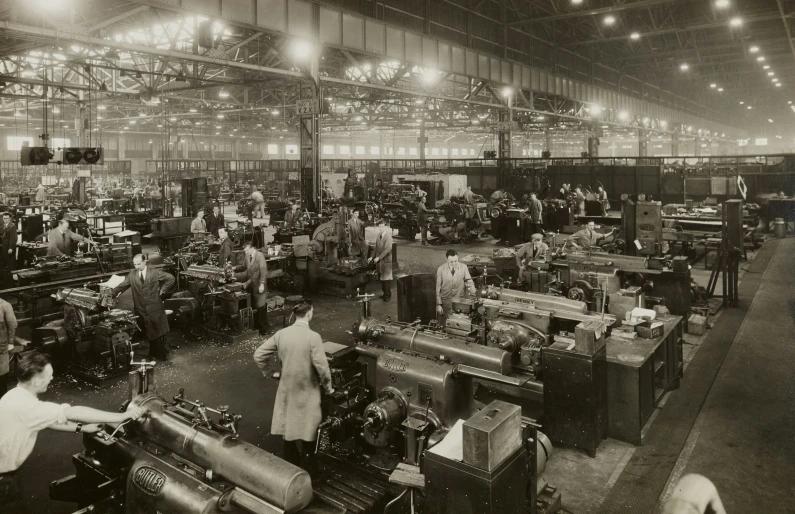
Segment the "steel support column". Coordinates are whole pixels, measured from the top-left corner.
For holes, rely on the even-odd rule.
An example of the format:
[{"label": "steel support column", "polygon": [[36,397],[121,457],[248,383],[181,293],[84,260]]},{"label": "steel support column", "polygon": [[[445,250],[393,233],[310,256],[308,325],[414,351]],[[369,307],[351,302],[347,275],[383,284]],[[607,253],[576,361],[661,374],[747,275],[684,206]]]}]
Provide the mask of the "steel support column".
[{"label": "steel support column", "polygon": [[417,140],[419,145],[419,150],[420,158],[423,162],[423,167],[425,167],[424,163],[426,159],[426,144],[428,141],[428,137],[426,136],[426,132],[425,123],[421,119],[420,121],[419,136]]},{"label": "steel support column", "polygon": [[674,156],[678,156],[679,154],[679,134],[675,132],[671,134],[671,155]]},{"label": "steel support column", "polygon": [[638,157],[648,157],[648,151],[649,135],[648,131],[639,128],[638,133],[638,150],[639,148]]},{"label": "steel support column", "polygon": [[319,29],[319,7],[315,5],[313,9],[312,29],[315,36],[314,43],[316,47],[311,53],[306,71],[312,80],[310,85],[301,84],[300,99],[297,109],[299,120],[300,144],[300,189],[302,208],[319,214],[322,210],[321,149],[321,134],[322,88],[320,82],[320,51],[318,39]]},{"label": "steel support column", "polygon": [[595,124],[591,124],[589,127],[587,140],[586,145],[588,156],[591,158],[598,158],[600,155],[599,147],[600,149],[600,140],[601,132],[599,127]]},{"label": "steel support column", "polygon": [[509,178],[512,168],[512,110],[509,98],[508,108],[500,111],[499,116],[498,136],[499,150],[498,156],[499,160],[498,164],[500,169],[497,186],[501,188],[506,187],[509,183]]}]

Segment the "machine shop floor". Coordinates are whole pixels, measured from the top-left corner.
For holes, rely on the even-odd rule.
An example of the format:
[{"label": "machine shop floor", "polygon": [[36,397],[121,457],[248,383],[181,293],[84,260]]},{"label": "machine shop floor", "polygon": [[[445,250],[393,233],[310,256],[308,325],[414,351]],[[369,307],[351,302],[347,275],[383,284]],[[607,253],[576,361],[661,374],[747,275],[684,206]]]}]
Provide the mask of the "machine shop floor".
[{"label": "machine shop floor", "polygon": [[[784,399],[792,397],[791,371],[794,358],[791,346],[795,298],[788,288],[795,280],[791,270],[795,239],[769,243],[759,254],[775,253],[751,311],[755,318],[747,320],[740,343],[733,345],[693,432],[684,420],[681,429],[692,435],[682,454],[691,458],[677,463],[673,475],[696,470],[715,480],[731,512],[787,512],[787,508],[747,509],[754,499],[792,497],[790,464],[795,456],[791,440],[785,440],[793,416]],[[212,405],[229,404],[231,412],[242,414],[241,431],[243,439],[276,453],[281,453],[281,442],[269,432],[276,382],[263,377],[250,358],[260,339],[229,347],[200,339],[185,340],[174,332],[174,343],[179,346],[170,362],[159,367],[156,377],[159,393],[168,398],[184,387],[187,397]],[[556,447],[544,477],[562,492],[565,510],[574,513],[595,512],[610,496],[614,484],[621,485],[627,476],[627,468],[641,449],[608,438],[599,448],[595,460],[578,450]],[[50,481],[72,474],[71,455],[82,450],[81,437],[43,430],[32,456],[20,471],[30,512],[72,513],[72,505],[49,501],[47,488]],[[47,400],[115,410],[126,399],[126,382],[120,382],[102,390],[58,376],[45,396]],[[328,341],[349,342],[348,331],[357,317],[358,303],[327,296],[314,296],[316,315],[311,325]],[[399,273],[432,273],[443,261],[447,246],[423,246],[416,242],[398,241]],[[740,481],[749,465],[767,479],[756,483],[773,484],[768,491],[749,490]],[[487,242],[455,246],[459,254],[476,253],[490,256],[493,245]],[[373,302],[373,315],[380,318],[397,316],[396,301],[388,304]],[[704,339],[686,335],[686,363],[691,360]],[[746,310],[722,311],[715,329]],[[693,268],[694,279],[701,284],[707,284],[708,272]],[[132,305],[128,292],[122,296],[121,309]],[[759,261],[761,270],[751,267],[753,276],[762,271],[769,257]],[[379,284],[370,284],[367,291],[380,294]],[[745,289],[741,284],[741,301],[746,307],[751,299],[742,296]],[[666,402],[670,404],[683,388],[670,394]],[[754,421],[771,419],[755,427]],[[772,398],[768,403],[756,400],[765,397]],[[721,360],[707,363],[717,368]],[[272,326],[281,321],[271,318]],[[686,377],[696,374],[686,371]]]}]

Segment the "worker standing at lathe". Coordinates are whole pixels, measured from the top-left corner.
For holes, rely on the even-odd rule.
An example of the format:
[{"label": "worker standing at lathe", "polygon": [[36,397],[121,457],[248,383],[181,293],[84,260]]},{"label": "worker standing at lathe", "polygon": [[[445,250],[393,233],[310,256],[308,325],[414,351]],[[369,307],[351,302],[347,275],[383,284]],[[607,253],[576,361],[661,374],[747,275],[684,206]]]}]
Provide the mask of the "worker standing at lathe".
[{"label": "worker standing at lathe", "polygon": [[276,352],[281,363],[281,374],[274,404],[271,433],[283,437],[284,459],[293,464],[302,467],[312,475],[317,471],[313,457],[318,428],[322,420],[321,401],[321,387],[329,394],[334,394],[329,366],[322,344],[322,337],[308,327],[313,315],[313,308],[310,301],[302,300],[293,307],[294,324],[278,331],[254,351],[254,360],[266,378],[270,367],[270,356]]},{"label": "worker standing at lathe", "polygon": [[88,243],[89,247],[93,244],[90,240],[78,234],[76,234],[69,229],[69,221],[65,219],[61,219],[58,223],[57,227],[48,233],[49,244],[47,256],[72,256],[73,252],[72,247],[72,241],[84,242]]},{"label": "worker standing at lathe", "polygon": [[417,215],[417,222],[421,235],[421,240],[423,245],[428,245],[428,231],[427,222],[428,210],[426,206],[426,197],[421,197],[418,202]]},{"label": "worker standing at lathe", "polygon": [[390,227],[386,226],[384,219],[379,219],[376,223],[376,229],[378,233],[375,246],[374,255],[369,261],[375,263],[379,272],[383,295],[380,298],[385,302],[391,301],[391,282],[393,278],[392,269],[392,251],[393,241]]},{"label": "worker standing at lathe", "polygon": [[436,306],[437,319],[441,327],[444,327],[448,317],[452,312],[452,300],[457,297],[464,296],[466,290],[471,294],[475,294],[475,286],[467,266],[459,263],[457,252],[451,249],[446,252],[447,262],[443,264],[437,269],[436,276]]},{"label": "worker standing at lathe", "polygon": [[368,254],[368,248],[365,237],[365,224],[359,217],[360,213],[357,209],[351,212],[351,216],[347,223],[351,245],[351,257],[358,257],[363,263],[366,259]]},{"label": "worker standing at lathe", "polygon": [[0,399],[0,511],[15,514],[27,512],[23,503],[24,496],[20,490],[24,485],[19,479],[17,472],[33,451],[38,433],[45,428],[68,433],[95,433],[100,430],[99,423],[119,423],[140,418],[147,412],[145,408],[130,405],[124,413],[101,411],[93,408],[41,401],[38,396],[46,392],[53,377],[53,369],[47,356],[38,352],[32,352],[20,359],[16,366],[17,386]]},{"label": "worker standing at lathe", "polygon": [[132,287],[134,313],[138,318],[137,322],[142,326],[148,345],[139,344],[137,351],[147,357],[153,357],[163,360],[168,360],[169,348],[165,337],[169,330],[169,325],[163,301],[170,294],[175,282],[174,276],[157,268],[149,267],[145,258],[141,253],[133,257],[134,270],[125,277],[124,281],[112,290],[112,296],[118,296],[128,289]]},{"label": "worker standing at lathe", "polygon": [[260,335],[266,335],[269,329],[269,325],[267,313],[267,264],[264,255],[257,249],[252,241],[248,241],[244,247],[246,270],[235,274],[236,281],[243,282],[251,296],[253,306],[256,310],[257,323]]}]

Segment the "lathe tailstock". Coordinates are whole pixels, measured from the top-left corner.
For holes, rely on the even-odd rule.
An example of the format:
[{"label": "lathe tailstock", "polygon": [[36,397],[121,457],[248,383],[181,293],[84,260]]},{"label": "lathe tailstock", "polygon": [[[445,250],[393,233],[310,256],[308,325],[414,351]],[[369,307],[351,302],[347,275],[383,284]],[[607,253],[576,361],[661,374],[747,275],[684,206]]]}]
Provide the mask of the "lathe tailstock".
[{"label": "lathe tailstock", "polygon": [[[211,409],[200,403],[186,401],[181,393],[170,402],[152,392],[135,396],[131,403],[150,409],[143,419],[126,425],[124,434],[103,432],[84,436],[85,450],[72,458],[77,474],[50,484],[50,497],[55,500],[76,502],[81,509],[92,506],[91,511],[133,514],[140,513],[200,513],[243,512],[276,514],[298,512],[311,502],[313,495],[311,479],[305,471],[267,452],[239,439],[236,429],[240,416],[230,415],[226,406]],[[216,413],[220,419],[212,422],[208,413]]]}]

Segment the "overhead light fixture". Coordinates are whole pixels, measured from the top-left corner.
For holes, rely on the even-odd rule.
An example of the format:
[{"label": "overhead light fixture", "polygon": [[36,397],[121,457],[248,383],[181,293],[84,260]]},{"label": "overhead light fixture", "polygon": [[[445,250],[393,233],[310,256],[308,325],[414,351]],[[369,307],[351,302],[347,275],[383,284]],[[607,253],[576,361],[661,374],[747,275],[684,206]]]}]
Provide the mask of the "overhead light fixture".
[{"label": "overhead light fixture", "polygon": [[301,39],[296,39],[291,42],[290,47],[290,52],[293,57],[300,60],[303,60],[307,58],[312,54],[314,49],[312,44],[305,40]]},{"label": "overhead light fixture", "polygon": [[143,112],[139,112],[139,117],[146,117],[147,115],[147,113]]},{"label": "overhead light fixture", "polygon": [[763,56],[759,56],[758,58],[757,56],[757,61],[759,62],[763,62],[765,61],[765,57]]},{"label": "overhead light fixture", "polygon": [[129,120],[129,124],[132,125],[136,124],[136,121],[134,120]]},{"label": "overhead light fixture", "polygon": [[106,110],[106,106],[101,104],[97,106],[97,109],[100,110]]},{"label": "overhead light fixture", "polygon": [[57,114],[61,112],[59,108],[56,106],[55,105],[52,109],[52,112],[55,114]]},{"label": "overhead light fixture", "polygon": [[763,69],[766,70],[770,69],[770,66],[769,65],[765,65],[764,64]]},{"label": "overhead light fixture", "polygon": [[216,117],[218,119],[223,119],[224,117],[224,115],[222,114],[217,114]]},{"label": "overhead light fixture", "polygon": [[219,98],[220,98],[224,99],[229,98],[230,95],[229,92],[224,89],[221,89],[218,94]]},{"label": "overhead light fixture", "polygon": [[640,35],[638,32],[634,32],[630,34],[630,39],[635,40],[636,40],[640,39]]},{"label": "overhead light fixture", "polygon": [[775,83],[779,82],[779,79],[778,78],[774,78],[773,77],[772,82]]},{"label": "overhead light fixture", "polygon": [[744,101],[740,101],[739,103],[740,105],[744,105],[745,102]]},{"label": "overhead light fixture", "polygon": [[171,117],[170,120],[172,122],[176,122],[177,120],[177,118],[175,117]]},{"label": "overhead light fixture", "polygon": [[277,116],[281,113],[280,112],[278,109],[274,109],[271,113],[272,115]]},{"label": "overhead light fixture", "polygon": [[752,110],[752,106],[748,105],[750,106],[747,106],[748,111],[749,110]]},{"label": "overhead light fixture", "polygon": [[722,92],[725,90],[722,88],[718,88],[717,90],[718,92]]},{"label": "overhead light fixture", "polygon": [[120,60],[121,57],[115,49],[108,49],[110,50],[106,51],[104,55],[105,59],[112,60]]},{"label": "overhead light fixture", "polygon": [[788,101],[788,104],[791,105],[794,103],[792,101]]},{"label": "overhead light fixture", "polygon": [[571,3],[575,5],[579,5],[582,4],[583,0],[571,0]]},{"label": "overhead light fixture", "polygon": [[774,120],[772,119],[768,119],[769,124],[770,123],[774,123]]},{"label": "overhead light fixture", "polygon": [[188,82],[187,78],[186,77],[182,71],[179,71],[177,75],[174,80],[177,82]]},{"label": "overhead light fixture", "polygon": [[618,119],[622,121],[627,121],[629,118],[629,113],[626,111],[623,110],[618,113]]},{"label": "overhead light fixture", "polygon": [[510,87],[505,87],[502,91],[503,96],[507,98],[511,96],[513,93],[513,89]]},{"label": "overhead light fixture", "polygon": [[742,19],[738,17],[735,17],[730,20],[730,26],[734,27],[738,27],[742,25],[743,24],[743,20]]},{"label": "overhead light fixture", "polygon": [[716,0],[714,5],[718,8],[722,9],[728,7],[730,3],[729,0]]},{"label": "overhead light fixture", "polygon": [[615,17],[611,15],[606,15],[603,21],[604,25],[610,26],[614,25],[616,21]]},{"label": "overhead light fixture", "polygon": [[195,108],[191,108],[188,110],[192,113],[196,113],[197,111],[197,109]]},{"label": "overhead light fixture", "polygon": [[684,63],[680,65],[680,70],[685,71],[689,70],[689,65],[686,63]]},{"label": "overhead light fixture", "polygon": [[769,76],[774,76],[775,74],[775,72],[771,71],[770,71],[766,74]]},{"label": "overhead light fixture", "polygon": [[783,85],[779,82],[775,84],[776,87],[780,87]]},{"label": "overhead light fixture", "polygon": [[759,48],[758,46],[754,45],[749,48],[749,52],[752,53],[758,53],[760,49]]},{"label": "overhead light fixture", "polygon": [[714,83],[711,83],[710,86],[711,88],[715,88],[718,86]]},{"label": "overhead light fixture", "polygon": [[153,140],[151,139],[149,139],[148,142],[149,144],[153,144]]},{"label": "overhead light fixture", "polygon": [[105,81],[103,81],[100,86],[99,89],[100,92],[107,92],[108,90],[108,88]]},{"label": "overhead light fixture", "polygon": [[595,117],[595,116],[599,116],[602,112],[602,107],[598,105],[594,105],[590,107],[590,114]]}]

